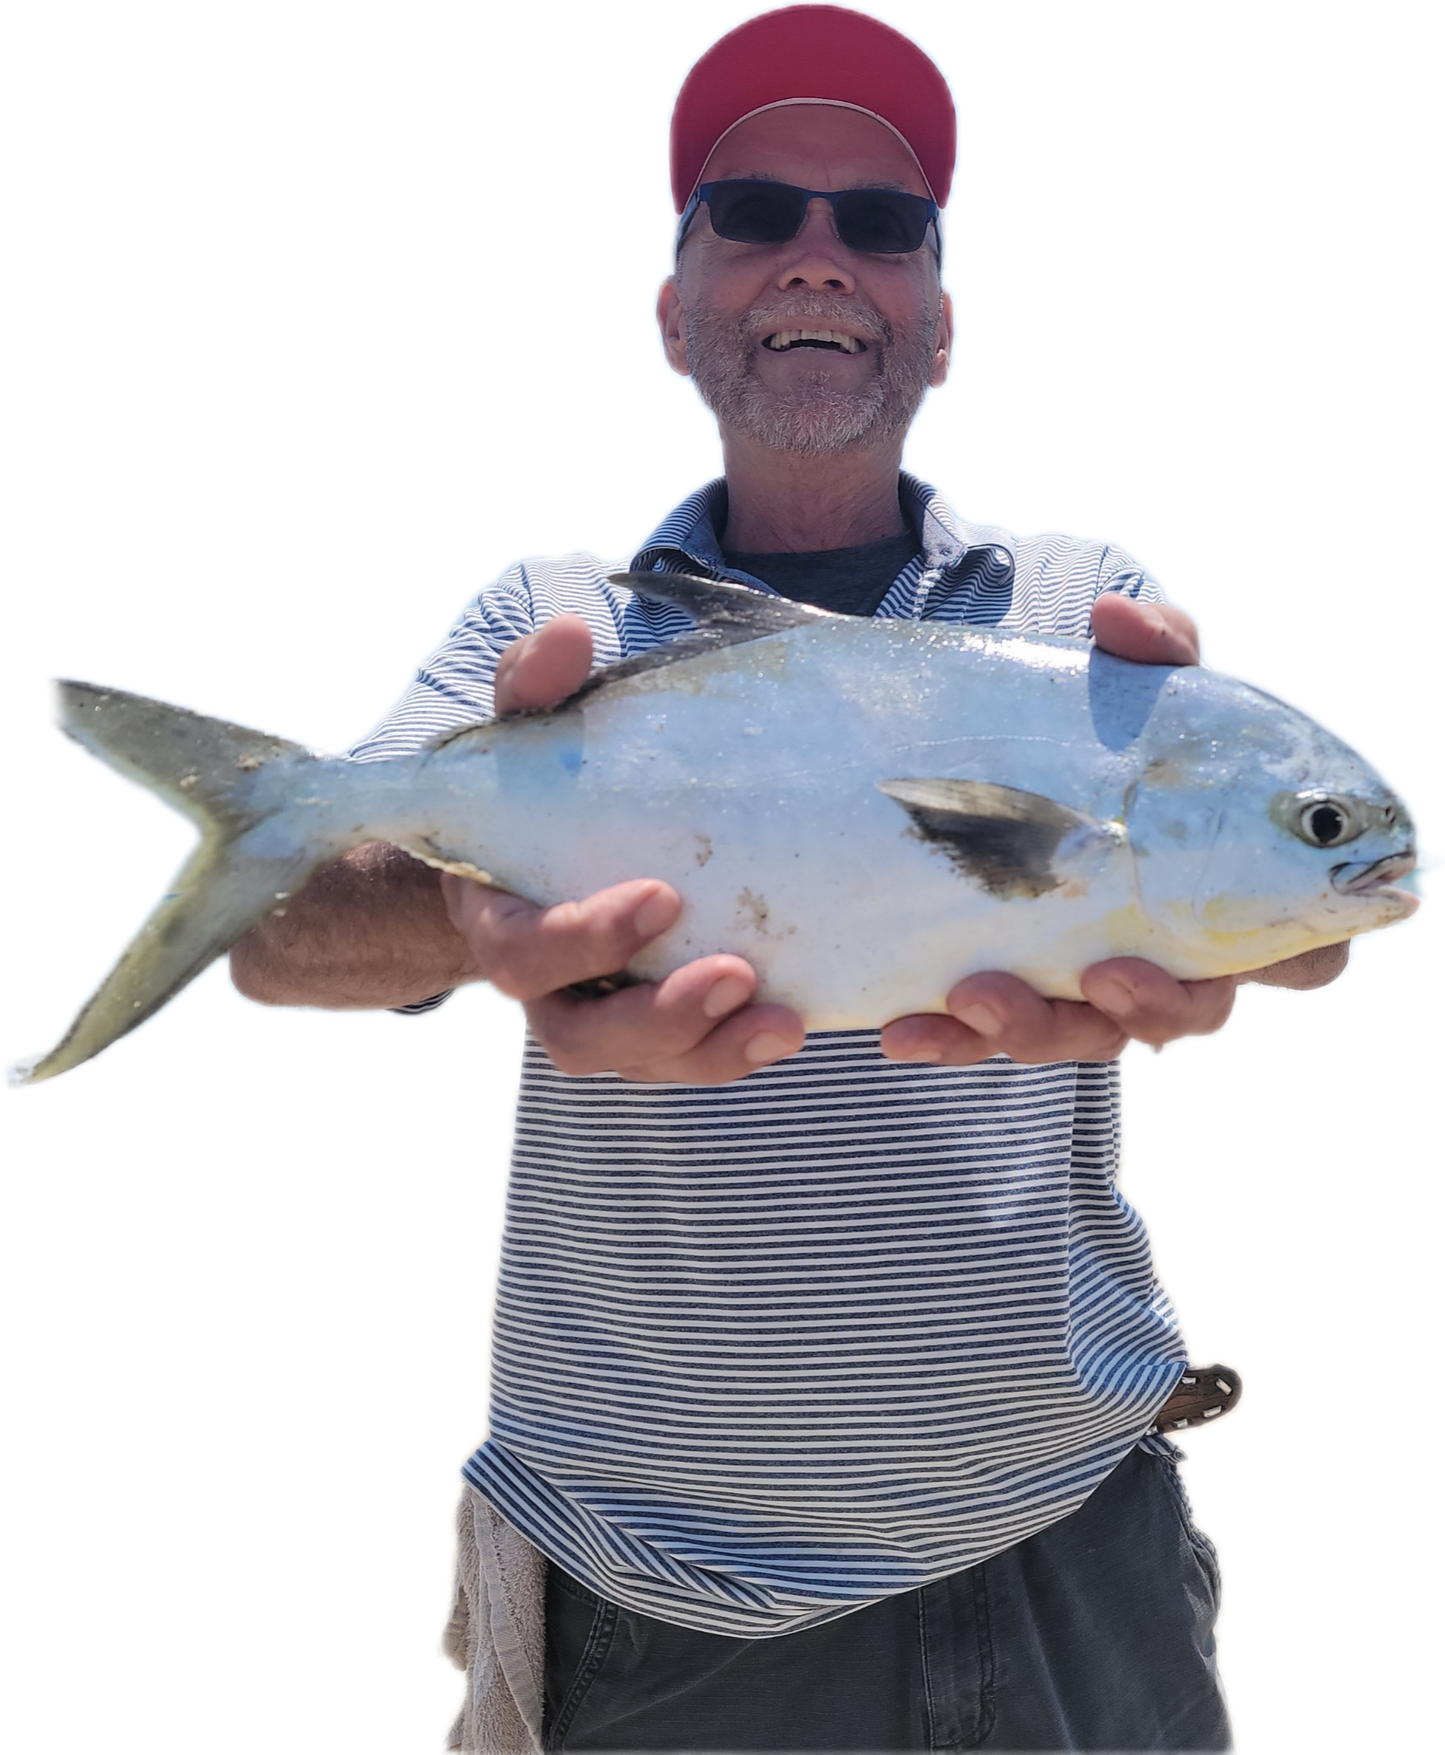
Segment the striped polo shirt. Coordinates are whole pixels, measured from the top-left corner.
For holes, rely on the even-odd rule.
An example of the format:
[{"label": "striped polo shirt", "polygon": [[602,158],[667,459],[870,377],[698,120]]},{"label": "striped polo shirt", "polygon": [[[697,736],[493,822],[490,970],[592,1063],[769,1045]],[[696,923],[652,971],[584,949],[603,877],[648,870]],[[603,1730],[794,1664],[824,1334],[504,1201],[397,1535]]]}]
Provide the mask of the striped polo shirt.
[{"label": "striped polo shirt", "polygon": [[[713,1633],[750,1637],[786,1634],[972,1565],[1073,1511],[1145,1433],[1186,1358],[1139,1219],[1117,1188],[1119,1090],[1116,1064],[1023,1065],[998,1057],[965,1069],[886,1061],[874,1030],[813,1033],[800,1053],[721,1088],[632,1083],[616,1075],[564,1076],[531,1041],[525,1051],[496,1308],[490,1434],[463,1472],[524,1536],[598,1593],[633,1610]],[[900,497],[920,544],[876,613],[1086,637],[1093,599],[1103,590],[1158,601],[1156,584],[1120,549],[1057,535],[1026,539],[960,521],[936,491],[905,474]],[[380,760],[491,713],[493,665],[505,645],[564,610],[589,622],[599,665],[647,650],[691,625],[683,611],[608,584],[620,563],[577,553],[519,563],[472,603],[392,713],[352,754]],[[723,564],[726,485],[719,480],[677,507],[629,564],[769,587]]]}]

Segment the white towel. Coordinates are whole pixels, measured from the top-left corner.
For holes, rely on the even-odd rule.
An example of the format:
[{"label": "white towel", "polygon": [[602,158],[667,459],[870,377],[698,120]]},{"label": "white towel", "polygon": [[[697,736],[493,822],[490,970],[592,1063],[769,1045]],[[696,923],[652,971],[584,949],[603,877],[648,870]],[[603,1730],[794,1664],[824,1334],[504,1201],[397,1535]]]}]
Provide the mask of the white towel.
[{"label": "white towel", "polygon": [[513,1528],[471,1484],[466,1485],[458,1508],[456,1584],[452,1614],[442,1644],[454,1664],[467,1672],[466,1694],[446,1747],[472,1755],[540,1755],[545,1644],[545,1557]]}]

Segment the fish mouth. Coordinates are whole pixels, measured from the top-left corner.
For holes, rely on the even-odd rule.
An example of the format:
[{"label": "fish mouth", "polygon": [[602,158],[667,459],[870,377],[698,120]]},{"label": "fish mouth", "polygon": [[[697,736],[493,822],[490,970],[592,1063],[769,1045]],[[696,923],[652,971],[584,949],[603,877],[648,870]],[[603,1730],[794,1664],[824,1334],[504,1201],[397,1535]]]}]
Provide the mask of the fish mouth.
[{"label": "fish mouth", "polygon": [[1413,849],[1369,862],[1354,862],[1337,865],[1330,872],[1332,886],[1338,893],[1355,897],[1386,898],[1408,904],[1411,912],[1419,901],[1408,892],[1392,887],[1414,869],[1416,858]]}]

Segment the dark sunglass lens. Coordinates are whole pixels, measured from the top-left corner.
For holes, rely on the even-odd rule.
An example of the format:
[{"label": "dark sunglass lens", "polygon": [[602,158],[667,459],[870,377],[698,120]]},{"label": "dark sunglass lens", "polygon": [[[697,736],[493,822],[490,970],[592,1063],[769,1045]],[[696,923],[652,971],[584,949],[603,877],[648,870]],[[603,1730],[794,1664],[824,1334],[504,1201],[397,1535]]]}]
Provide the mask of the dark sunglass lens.
[{"label": "dark sunglass lens", "polygon": [[708,203],[713,229],[721,237],[734,241],[763,244],[783,242],[795,236],[801,225],[806,199],[803,192],[790,186],[759,181],[738,180],[720,182],[711,186]]},{"label": "dark sunglass lens", "polygon": [[839,195],[836,209],[840,239],[850,248],[869,253],[903,254],[917,250],[923,243],[930,217],[929,205],[923,198],[899,191],[879,190],[852,190]]}]

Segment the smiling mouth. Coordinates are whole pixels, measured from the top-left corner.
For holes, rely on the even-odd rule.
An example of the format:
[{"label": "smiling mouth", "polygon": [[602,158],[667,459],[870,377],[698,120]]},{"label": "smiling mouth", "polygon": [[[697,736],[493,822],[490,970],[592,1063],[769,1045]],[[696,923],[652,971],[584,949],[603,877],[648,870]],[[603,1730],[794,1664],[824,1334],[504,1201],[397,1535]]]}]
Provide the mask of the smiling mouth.
[{"label": "smiling mouth", "polygon": [[815,329],[788,329],[775,332],[764,338],[763,345],[771,351],[784,352],[799,348],[825,349],[848,354],[856,354],[866,350],[865,344],[853,336],[838,331]]}]

